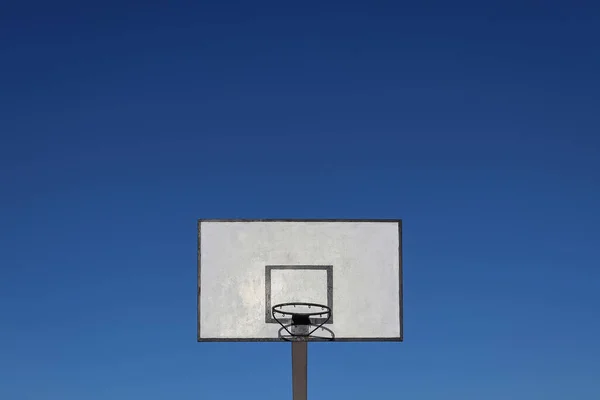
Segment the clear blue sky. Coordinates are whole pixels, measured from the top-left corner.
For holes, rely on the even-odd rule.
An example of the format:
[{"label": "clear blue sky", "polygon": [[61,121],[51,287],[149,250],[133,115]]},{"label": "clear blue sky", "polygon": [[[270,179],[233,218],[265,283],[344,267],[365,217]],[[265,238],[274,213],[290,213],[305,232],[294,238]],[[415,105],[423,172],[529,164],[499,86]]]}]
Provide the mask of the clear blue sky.
[{"label": "clear blue sky", "polygon": [[185,399],[291,399],[289,344],[196,344],[196,218],[226,217],[404,218],[405,303],[405,343],[384,344],[316,344],[310,346],[310,399],[507,400],[600,399],[599,293],[600,111],[600,9],[550,2],[542,9],[525,2],[425,2],[420,6],[391,2],[162,2],[6,2],[0,4],[0,398],[8,400]]}]

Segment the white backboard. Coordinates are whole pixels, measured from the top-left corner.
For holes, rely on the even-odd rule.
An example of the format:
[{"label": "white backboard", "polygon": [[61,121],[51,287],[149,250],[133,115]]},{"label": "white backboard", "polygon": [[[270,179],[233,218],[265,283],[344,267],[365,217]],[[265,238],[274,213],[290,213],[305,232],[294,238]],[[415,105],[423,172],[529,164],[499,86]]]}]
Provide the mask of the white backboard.
[{"label": "white backboard", "polygon": [[403,341],[402,313],[402,226],[400,220],[198,220],[198,341],[280,341],[278,334],[281,327],[273,318],[271,307],[279,303],[294,302],[306,302],[324,304],[332,309],[331,318],[325,326],[334,333],[336,341]]}]

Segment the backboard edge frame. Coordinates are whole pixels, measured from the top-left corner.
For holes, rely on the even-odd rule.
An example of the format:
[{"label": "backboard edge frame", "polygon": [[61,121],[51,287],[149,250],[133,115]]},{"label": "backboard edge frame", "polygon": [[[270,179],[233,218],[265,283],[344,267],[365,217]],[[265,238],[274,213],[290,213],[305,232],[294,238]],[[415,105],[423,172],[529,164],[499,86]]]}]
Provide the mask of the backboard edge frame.
[{"label": "backboard edge frame", "polygon": [[[336,337],[332,341],[314,340],[309,340],[309,342],[319,342],[317,343],[325,342],[329,343],[334,342],[403,342],[403,339],[399,337],[383,337],[361,338],[340,338]],[[199,338],[197,342],[277,342],[288,343],[284,340],[279,338]]]},{"label": "backboard edge frame", "polygon": [[202,222],[362,222],[385,223],[398,223],[398,229],[399,274],[399,337],[393,337],[353,338],[335,338],[334,342],[404,342],[403,305],[403,262],[402,239],[402,219],[387,219],[383,218],[375,219],[362,219],[358,218],[354,219],[325,219],[313,218],[309,219],[295,218],[269,218],[255,219],[233,218],[197,218],[197,313],[197,342],[284,342],[279,338],[211,338],[201,337],[201,228]]},{"label": "backboard edge frame", "polygon": [[403,219],[387,219],[383,218],[377,219],[378,218],[371,219],[367,218],[363,219],[359,218],[352,219],[336,218],[261,218],[254,219],[250,218],[247,219],[243,218],[198,218],[198,223],[205,222],[376,222],[383,223],[381,222],[398,223]]},{"label": "backboard edge frame", "polygon": [[200,218],[197,222],[197,284],[197,313],[196,311],[197,319],[197,341],[202,341],[201,334],[201,222]]}]

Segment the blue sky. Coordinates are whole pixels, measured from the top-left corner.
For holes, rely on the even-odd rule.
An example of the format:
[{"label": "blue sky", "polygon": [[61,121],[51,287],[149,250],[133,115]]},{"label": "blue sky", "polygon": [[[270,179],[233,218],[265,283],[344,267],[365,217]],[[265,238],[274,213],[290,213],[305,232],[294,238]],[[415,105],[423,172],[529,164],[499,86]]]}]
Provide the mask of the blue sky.
[{"label": "blue sky", "polygon": [[587,399],[600,397],[600,348],[598,247],[600,219],[599,53],[600,9],[549,1],[541,8],[530,2],[429,2],[419,6],[392,2],[146,2],[5,2],[0,5],[0,399],[238,399],[244,397],[277,400],[290,395],[290,350],[288,344],[196,343],[196,218],[403,218],[404,233],[405,343],[316,343],[309,348],[310,399],[370,399],[403,397],[418,400],[449,399]]}]

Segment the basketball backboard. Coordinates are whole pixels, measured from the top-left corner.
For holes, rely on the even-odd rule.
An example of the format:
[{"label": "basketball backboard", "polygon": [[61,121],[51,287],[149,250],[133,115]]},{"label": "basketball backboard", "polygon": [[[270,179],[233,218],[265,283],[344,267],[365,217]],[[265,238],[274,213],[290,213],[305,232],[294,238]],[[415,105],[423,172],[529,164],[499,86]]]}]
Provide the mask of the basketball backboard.
[{"label": "basketball backboard", "polygon": [[331,315],[321,321],[336,341],[403,341],[402,309],[402,225],[400,220],[198,220],[198,341],[281,341],[281,321],[286,315],[273,315],[273,305],[298,302],[320,304],[331,310]]}]

